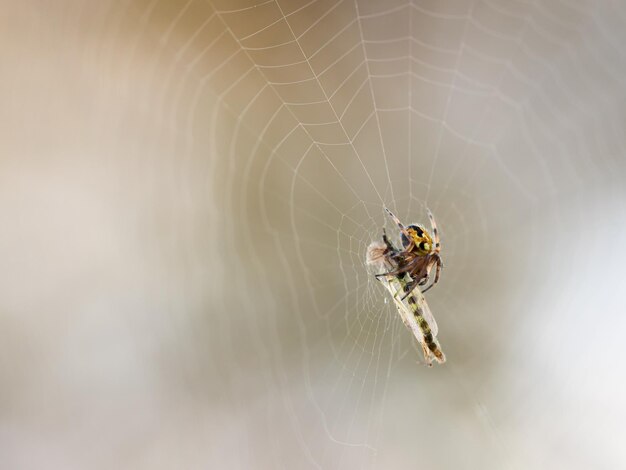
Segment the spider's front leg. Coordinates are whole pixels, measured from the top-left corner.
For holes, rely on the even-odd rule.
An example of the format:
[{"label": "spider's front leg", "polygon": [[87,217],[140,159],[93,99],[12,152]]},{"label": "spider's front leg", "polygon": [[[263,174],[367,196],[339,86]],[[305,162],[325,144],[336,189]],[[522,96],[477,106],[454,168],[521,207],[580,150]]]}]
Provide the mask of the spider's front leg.
[{"label": "spider's front leg", "polygon": [[383,233],[382,238],[386,246],[388,251],[395,252],[397,251],[393,245],[392,245],[387,236],[385,228],[382,229]]}]

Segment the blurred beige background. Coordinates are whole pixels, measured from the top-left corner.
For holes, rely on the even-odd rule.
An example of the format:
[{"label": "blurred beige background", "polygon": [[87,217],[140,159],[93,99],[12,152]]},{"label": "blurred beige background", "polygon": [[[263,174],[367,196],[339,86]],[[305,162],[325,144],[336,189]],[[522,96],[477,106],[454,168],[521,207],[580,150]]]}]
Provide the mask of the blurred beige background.
[{"label": "blurred beige background", "polygon": [[[610,469],[626,467],[623,424],[626,419],[623,266],[626,261],[625,56],[626,7],[618,2],[486,1],[263,1],[225,0],[41,1],[3,2],[1,15],[0,150],[0,467],[9,469],[90,468]],[[440,284],[427,295],[449,363],[429,370],[378,284],[364,267],[365,247],[381,235],[385,204],[407,222],[425,221],[425,205],[433,209],[441,229],[445,269]]]}]

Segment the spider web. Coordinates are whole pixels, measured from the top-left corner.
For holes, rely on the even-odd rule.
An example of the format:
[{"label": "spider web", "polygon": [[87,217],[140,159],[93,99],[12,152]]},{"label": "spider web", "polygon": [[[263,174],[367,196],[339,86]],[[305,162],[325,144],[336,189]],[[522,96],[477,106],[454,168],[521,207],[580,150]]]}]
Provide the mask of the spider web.
[{"label": "spider web", "polygon": [[[259,278],[270,306],[265,309],[250,296],[231,328],[251,336],[266,362],[229,371],[234,378],[263,375],[252,369],[272,370],[250,406],[242,395],[234,407],[243,407],[251,461],[272,468],[278,464],[324,468],[413,468],[417,465],[445,467],[526,467],[510,423],[530,431],[547,406],[524,400],[530,409],[514,409],[526,380],[546,380],[529,371],[553,355],[548,338],[528,352],[527,338],[536,334],[538,318],[525,295],[542,287],[529,276],[530,267],[551,268],[538,254],[541,248],[559,250],[542,236],[541,223],[563,214],[549,203],[596,183],[593,158],[609,158],[624,145],[612,122],[622,122],[621,111],[613,99],[624,83],[615,65],[624,60],[612,37],[605,33],[608,11],[595,13],[588,4],[481,2],[316,2],[267,1],[257,4],[214,1],[211,26],[222,35],[208,53],[214,66],[209,79],[225,111],[212,126],[228,125],[228,132],[218,132],[225,148],[220,157],[231,162],[228,181],[218,187],[234,199],[222,205],[232,215],[236,252],[256,269],[246,285],[255,293]],[[380,238],[385,205],[398,213],[404,221],[425,220],[425,205],[432,209],[442,225],[446,268],[442,284],[428,297],[441,324],[441,338],[450,363],[434,372],[418,366],[419,356],[381,287],[363,267],[367,243]],[[547,425],[529,445],[540,447],[551,431]],[[501,379],[507,380],[508,403],[495,393]],[[248,413],[262,410],[267,414],[251,425]],[[517,378],[512,365],[526,367],[526,376]],[[598,61],[598,50],[613,57]],[[260,232],[273,240],[259,244]],[[252,142],[241,144],[242,135],[249,134]],[[239,395],[236,384],[226,393]]]},{"label": "spider web", "polygon": [[[546,315],[539,299],[556,299],[530,272],[559,273],[552,263],[569,249],[549,241],[565,227],[581,224],[582,207],[568,214],[564,200],[606,181],[597,159],[610,163],[624,145],[616,124],[624,121],[616,99],[624,85],[618,66],[623,60],[611,23],[611,10],[596,12],[587,4],[484,2],[381,2],[318,1],[214,2],[196,31],[210,36],[188,67],[206,64],[203,80],[218,98],[209,128],[214,163],[208,177],[219,203],[219,230],[228,254],[215,260],[225,278],[238,279],[236,292],[225,298],[216,321],[230,333],[226,338],[213,338],[211,350],[224,380],[219,394],[227,416],[213,429],[227,445],[215,454],[226,461],[234,447],[247,449],[238,458],[242,467],[387,468],[443,467],[524,468],[538,463],[522,455],[525,446],[543,453],[548,445],[583,446],[580,455],[592,455],[600,437],[583,445],[575,432],[555,442],[546,413],[556,396],[565,392],[558,381],[548,381],[549,393],[523,398],[529,383],[546,381],[546,372],[557,367],[568,346],[554,346],[548,331],[558,336],[559,314]],[[365,247],[381,236],[386,205],[406,221],[425,221],[425,205],[435,212],[442,228],[446,267],[442,282],[428,298],[440,323],[442,344],[450,360],[445,367],[429,370],[421,366],[417,350],[382,289],[364,267]],[[181,10],[179,21],[193,15],[194,1]],[[580,206],[597,211],[597,202],[586,197]],[[583,377],[567,367],[566,376],[575,382]],[[576,408],[573,401],[555,414]],[[537,323],[555,325],[538,331]],[[537,436],[522,441],[521,432]],[[583,243],[582,234],[570,244]]]},{"label": "spider web", "polygon": [[[171,186],[182,188],[170,243],[184,245],[182,267],[172,262],[182,282],[176,317],[167,321],[179,382],[167,386],[185,418],[152,431],[149,455],[178,455],[183,448],[190,466],[225,468],[611,468],[626,459],[618,437],[626,409],[618,391],[626,379],[621,362],[624,301],[617,298],[625,249],[610,242],[624,236],[624,23],[626,12],[618,3],[522,1],[340,1],[147,0],[101,6],[102,55],[120,46],[127,50],[126,67],[143,78],[142,110],[172,135]],[[381,238],[383,226],[397,243],[397,233],[383,211],[386,206],[407,223],[427,223],[426,206],[439,222],[445,266],[440,283],[427,294],[448,363],[428,370],[382,285],[365,268],[367,244]],[[150,55],[149,67],[137,58]]]}]

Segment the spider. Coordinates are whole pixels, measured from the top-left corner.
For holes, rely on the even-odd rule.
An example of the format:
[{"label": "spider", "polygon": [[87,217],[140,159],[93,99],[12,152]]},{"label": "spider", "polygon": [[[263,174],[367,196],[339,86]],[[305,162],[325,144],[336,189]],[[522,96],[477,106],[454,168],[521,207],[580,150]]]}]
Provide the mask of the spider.
[{"label": "spider", "polygon": [[376,278],[387,276],[398,276],[407,273],[411,279],[405,286],[403,300],[418,286],[424,286],[428,283],[431,271],[435,267],[436,271],[434,281],[421,292],[426,292],[438,282],[443,264],[440,254],[440,241],[435,220],[429,209],[428,215],[432,229],[432,237],[424,227],[414,224],[405,227],[400,221],[389,209],[384,208],[401,231],[402,250],[396,249],[387,237],[385,230],[383,228],[383,240],[386,246],[384,255],[395,268],[388,272],[376,274]]}]

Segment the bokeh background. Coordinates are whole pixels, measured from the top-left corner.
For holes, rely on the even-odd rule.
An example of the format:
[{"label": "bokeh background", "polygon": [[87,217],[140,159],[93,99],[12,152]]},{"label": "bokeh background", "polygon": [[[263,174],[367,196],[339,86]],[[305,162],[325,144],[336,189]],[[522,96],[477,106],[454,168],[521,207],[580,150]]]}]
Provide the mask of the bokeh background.
[{"label": "bokeh background", "polygon": [[[625,76],[626,7],[620,2],[564,1],[164,0],[40,1],[2,2],[0,100],[0,467],[9,469],[70,468],[566,469],[614,469],[626,467],[625,328],[626,199]],[[429,370],[384,292],[364,266],[365,249],[387,223],[382,207],[392,208],[405,222],[425,221],[426,205],[435,213],[441,230],[445,268],[440,284],[427,294],[449,362]]]}]

